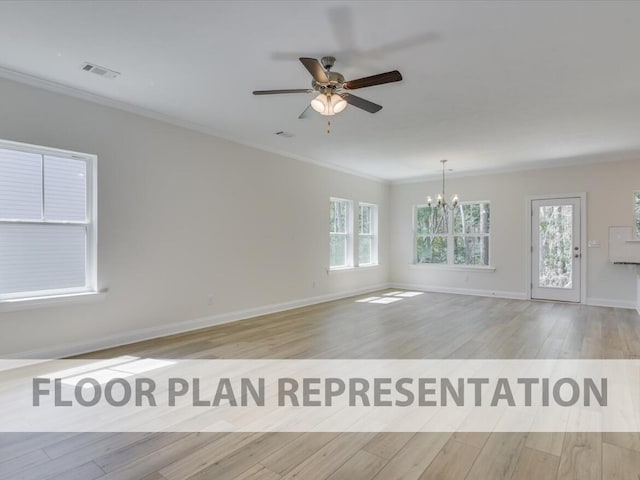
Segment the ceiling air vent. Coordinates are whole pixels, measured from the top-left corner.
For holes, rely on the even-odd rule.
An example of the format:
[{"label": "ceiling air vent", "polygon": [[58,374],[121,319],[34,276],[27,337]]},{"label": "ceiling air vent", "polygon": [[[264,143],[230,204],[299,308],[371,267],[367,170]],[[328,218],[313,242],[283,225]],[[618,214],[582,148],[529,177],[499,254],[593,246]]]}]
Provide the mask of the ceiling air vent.
[{"label": "ceiling air vent", "polygon": [[275,132],[275,135],[285,138],[289,138],[293,137],[293,134],[289,132],[283,131],[277,131],[279,132]]},{"label": "ceiling air vent", "polygon": [[91,63],[85,62],[82,66],[82,70],[88,72],[92,73],[105,78],[113,79],[119,76],[120,73]]}]

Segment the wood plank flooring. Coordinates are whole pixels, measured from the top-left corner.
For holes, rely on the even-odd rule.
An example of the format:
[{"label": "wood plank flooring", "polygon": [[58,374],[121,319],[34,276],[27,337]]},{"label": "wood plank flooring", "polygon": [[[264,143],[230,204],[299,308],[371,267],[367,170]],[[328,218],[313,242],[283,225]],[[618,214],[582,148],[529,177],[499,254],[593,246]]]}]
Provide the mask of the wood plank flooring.
[{"label": "wood plank flooring", "polygon": [[[192,433],[0,434],[0,479],[156,480],[234,479],[239,480],[370,480],[476,480],[543,480],[640,479],[640,434],[601,433],[460,433],[397,433],[293,433],[253,434]],[[123,355],[150,356],[156,358],[640,358],[640,316],[632,310],[427,293],[389,304],[355,302],[372,294],[326,303],[85,355],[92,358],[107,358]],[[374,294],[382,297],[391,290]]]}]

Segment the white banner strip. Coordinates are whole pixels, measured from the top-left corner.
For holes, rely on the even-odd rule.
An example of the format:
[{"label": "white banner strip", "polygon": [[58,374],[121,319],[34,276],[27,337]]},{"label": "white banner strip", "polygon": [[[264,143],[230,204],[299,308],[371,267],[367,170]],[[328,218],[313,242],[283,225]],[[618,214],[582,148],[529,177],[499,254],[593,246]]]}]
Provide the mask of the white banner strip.
[{"label": "white banner strip", "polygon": [[142,358],[128,356],[106,360],[55,360],[20,368],[12,361],[0,361],[0,432],[416,432],[494,431],[499,432],[640,432],[640,360],[223,360],[185,360]]}]

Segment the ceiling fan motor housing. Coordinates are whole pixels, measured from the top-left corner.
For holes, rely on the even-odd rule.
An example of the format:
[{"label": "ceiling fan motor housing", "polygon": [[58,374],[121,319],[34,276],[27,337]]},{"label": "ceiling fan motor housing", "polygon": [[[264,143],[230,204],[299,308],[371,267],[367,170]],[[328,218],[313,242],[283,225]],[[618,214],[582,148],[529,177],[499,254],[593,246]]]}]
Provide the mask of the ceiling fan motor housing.
[{"label": "ceiling fan motor housing", "polygon": [[333,92],[343,87],[345,81],[343,75],[337,72],[326,72],[329,79],[329,83],[319,82],[315,81],[317,80],[312,80],[312,88],[317,91],[321,93],[329,93],[329,91]]},{"label": "ceiling fan motor housing", "polygon": [[[402,80],[402,75],[396,70],[353,80],[346,82],[343,75],[331,70],[336,60],[333,56],[324,56],[319,62],[316,58],[306,57],[300,57],[299,59],[303,65],[312,76],[311,89],[258,90],[253,92],[254,95],[262,95],[296,93],[306,93],[317,92],[321,94],[311,101],[312,108],[314,101],[318,102],[317,108],[313,109],[322,114],[330,103],[334,106],[333,113],[329,111],[325,114],[330,115],[341,112],[347,103],[370,113],[375,113],[381,110],[381,106],[342,90],[352,90],[395,82]],[[304,113],[299,118],[304,118]]]}]

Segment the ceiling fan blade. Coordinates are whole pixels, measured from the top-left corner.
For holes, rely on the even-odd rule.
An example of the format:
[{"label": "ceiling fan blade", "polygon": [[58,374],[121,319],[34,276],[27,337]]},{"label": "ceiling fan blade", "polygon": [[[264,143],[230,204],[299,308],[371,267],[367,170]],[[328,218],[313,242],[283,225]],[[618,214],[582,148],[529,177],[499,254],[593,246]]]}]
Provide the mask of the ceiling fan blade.
[{"label": "ceiling fan blade", "polygon": [[299,115],[298,119],[304,119],[309,117],[312,109],[310,103],[303,112]]},{"label": "ceiling fan blade", "polygon": [[329,79],[327,76],[325,71],[322,66],[317,59],[313,58],[305,57],[301,57],[300,60],[305,67],[310,73],[317,82],[322,83],[328,83]]},{"label": "ceiling fan blade", "polygon": [[343,98],[348,103],[353,106],[364,110],[370,113],[375,113],[382,109],[383,107],[379,105],[357,96],[347,93],[342,93],[338,95]]},{"label": "ceiling fan blade", "polygon": [[310,93],[314,90],[310,89],[285,89],[283,90],[263,90],[253,91],[254,96],[255,95],[265,95],[277,94],[300,93]]},{"label": "ceiling fan blade", "polygon": [[373,86],[400,81],[402,80],[402,76],[398,70],[388,72],[345,82],[343,86],[344,89],[350,90]]}]

